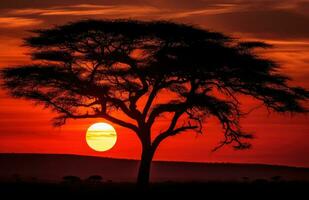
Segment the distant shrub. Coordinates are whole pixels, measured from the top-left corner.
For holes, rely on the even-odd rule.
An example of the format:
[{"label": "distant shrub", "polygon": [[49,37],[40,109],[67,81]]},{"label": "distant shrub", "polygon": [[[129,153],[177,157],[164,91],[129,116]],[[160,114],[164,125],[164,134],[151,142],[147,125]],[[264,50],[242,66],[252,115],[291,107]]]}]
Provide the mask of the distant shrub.
[{"label": "distant shrub", "polygon": [[80,182],[81,181],[80,177],[76,176],[68,175],[69,176],[65,176],[61,179],[64,179],[62,180],[66,182],[73,183]]},{"label": "distant shrub", "polygon": [[103,179],[102,176],[98,175],[91,175],[93,176],[89,176],[86,180],[89,182],[94,183],[98,183],[102,182]]},{"label": "distant shrub", "polygon": [[277,182],[282,180],[282,177],[280,176],[274,176],[270,178],[272,179],[270,180]]},{"label": "distant shrub", "polygon": [[32,182],[38,182],[38,178],[36,177],[31,177],[30,180]]},{"label": "distant shrub", "polygon": [[259,178],[261,179],[257,179],[253,182],[255,183],[260,184],[265,184],[269,182],[267,179],[265,179]]},{"label": "distant shrub", "polygon": [[22,180],[21,176],[19,175],[21,174],[12,174],[12,179],[16,182],[21,182]]}]

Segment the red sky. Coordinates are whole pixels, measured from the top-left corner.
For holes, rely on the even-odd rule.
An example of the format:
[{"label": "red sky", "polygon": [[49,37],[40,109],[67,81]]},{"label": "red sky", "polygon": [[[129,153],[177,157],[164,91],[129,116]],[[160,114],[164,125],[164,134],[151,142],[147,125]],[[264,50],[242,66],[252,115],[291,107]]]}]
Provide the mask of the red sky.
[{"label": "red sky", "polygon": [[[29,34],[26,30],[60,24],[78,19],[91,18],[124,18],[128,17],[146,20],[157,19],[166,19],[194,24],[211,30],[220,31],[232,36],[247,39],[256,39],[268,42],[276,46],[272,49],[262,54],[271,58],[281,64],[282,72],[292,77],[291,84],[309,88],[309,2],[292,0],[263,0],[259,1],[249,0],[230,1],[226,0],[158,0],[154,1],[148,0],[119,0],[115,1],[105,0],[55,0],[51,1],[33,0],[1,0],[0,7],[0,67],[12,66],[29,62],[26,48],[19,46],[23,43],[20,39]],[[215,147],[222,137],[220,126],[215,120],[210,119],[204,126],[204,134],[185,133],[168,139],[160,146],[155,156],[155,160],[173,160],[215,162],[242,162],[280,164],[309,167],[309,150],[308,145],[309,133],[308,116],[303,115],[297,116],[270,114],[265,109],[258,109],[242,121],[243,128],[254,133],[256,138],[252,141],[253,149],[244,151],[235,151],[230,147],[225,147],[212,154],[211,149]],[[51,120],[54,114],[39,107],[34,107],[32,103],[13,99],[0,90],[0,152],[26,152],[65,153],[124,158],[139,158],[140,152],[140,146],[136,136],[132,132],[115,125],[118,136],[117,144],[112,150],[102,153],[93,152],[87,145],[84,138],[87,127],[100,120],[90,120],[70,121],[64,126],[60,128],[51,127]],[[256,104],[244,100],[244,108],[248,109]],[[164,122],[160,122],[155,128],[159,131]]]}]

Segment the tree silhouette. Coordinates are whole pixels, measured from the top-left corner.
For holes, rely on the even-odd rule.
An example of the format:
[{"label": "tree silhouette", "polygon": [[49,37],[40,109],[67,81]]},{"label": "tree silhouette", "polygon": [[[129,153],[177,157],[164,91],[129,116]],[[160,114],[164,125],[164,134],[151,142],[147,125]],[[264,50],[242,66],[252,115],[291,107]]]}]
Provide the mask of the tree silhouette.
[{"label": "tree silhouette", "polygon": [[[262,42],[241,41],[216,32],[212,32],[188,25],[162,21],[145,22],[130,20],[84,20],[56,27],[34,31],[33,36],[25,39],[25,45],[31,48],[31,55],[34,62],[29,65],[7,68],[1,71],[4,82],[3,86],[8,89],[13,97],[32,100],[54,110],[59,114],[54,120],[54,126],[64,125],[67,119],[102,118],[115,124],[131,129],[138,137],[142,146],[142,152],[137,184],[141,186],[148,186],[151,162],[156,149],[165,138],[179,134],[186,131],[195,131],[201,133],[204,119],[210,116],[216,117],[220,122],[224,131],[224,139],[218,147],[231,143],[235,149],[244,149],[251,146],[246,140],[253,136],[242,131],[239,124],[239,120],[243,115],[240,108],[239,95],[247,95],[259,100],[270,110],[278,112],[306,112],[305,108],[301,105],[301,101],[308,99],[309,93],[305,89],[287,86],[288,78],[278,73],[278,66],[273,61],[259,57],[253,49],[258,48],[267,48],[271,46]],[[154,125],[160,117],[164,117],[169,124],[166,129],[159,132],[154,131]]]},{"label": "tree silhouette", "polygon": [[81,181],[80,177],[71,175],[67,175],[69,176],[65,176],[62,178],[64,182],[71,183],[77,183]]},{"label": "tree silhouette", "polygon": [[88,177],[87,180],[88,181],[91,183],[96,184],[97,184],[101,182],[102,182],[103,179],[102,176],[98,175],[92,175]]}]

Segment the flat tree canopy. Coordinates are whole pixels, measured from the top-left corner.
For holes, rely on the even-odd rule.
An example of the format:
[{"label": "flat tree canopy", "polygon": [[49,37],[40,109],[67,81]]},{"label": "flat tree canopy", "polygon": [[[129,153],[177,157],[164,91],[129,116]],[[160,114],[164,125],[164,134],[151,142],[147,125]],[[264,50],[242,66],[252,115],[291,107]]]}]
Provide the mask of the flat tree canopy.
[{"label": "flat tree canopy", "polygon": [[[25,45],[31,48],[31,55],[34,62],[29,65],[6,68],[2,72],[5,86],[13,97],[28,99],[45,105],[59,114],[54,120],[54,125],[63,125],[67,119],[94,118],[102,118],[111,122],[133,130],[141,140],[143,151],[140,174],[146,174],[155,150],[163,139],[190,130],[202,132],[202,126],[205,118],[212,116],[216,117],[222,125],[224,138],[220,146],[226,144],[231,144],[237,149],[249,148],[250,144],[242,140],[253,136],[242,131],[239,124],[239,119],[243,114],[240,108],[241,100],[238,95],[245,95],[253,97],[261,102],[270,110],[281,113],[286,112],[304,113],[308,111],[300,104],[309,98],[309,92],[302,88],[287,86],[288,77],[279,73],[279,66],[274,62],[257,55],[254,49],[259,48],[267,48],[271,45],[260,42],[241,41],[216,32],[209,31],[189,25],[181,24],[165,21],[105,20],[84,20],[56,27],[34,31],[32,36],[25,39]],[[168,123],[168,127],[155,137],[151,137],[153,124],[163,115]],[[121,112],[131,120],[125,120],[114,112]],[[149,175],[139,180],[148,181]]]}]

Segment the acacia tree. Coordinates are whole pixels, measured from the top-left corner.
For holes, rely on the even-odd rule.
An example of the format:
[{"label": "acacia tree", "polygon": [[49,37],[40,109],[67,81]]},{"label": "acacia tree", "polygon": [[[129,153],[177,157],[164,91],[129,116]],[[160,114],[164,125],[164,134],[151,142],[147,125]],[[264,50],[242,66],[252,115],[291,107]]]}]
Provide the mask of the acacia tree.
[{"label": "acacia tree", "polygon": [[[45,105],[59,114],[54,120],[54,126],[64,125],[67,119],[102,118],[115,124],[131,129],[138,137],[142,146],[142,152],[140,166],[137,180],[139,185],[146,186],[149,180],[151,162],[156,149],[163,140],[186,131],[194,131],[201,132],[204,119],[211,116],[217,117],[222,126],[224,139],[219,145],[232,144],[235,149],[244,149],[251,146],[246,140],[253,136],[242,131],[239,124],[239,119],[243,114],[240,108],[239,95],[248,95],[262,102],[267,108],[276,112],[294,112],[301,113],[307,111],[300,102],[308,99],[309,93],[305,89],[287,86],[288,78],[278,73],[278,66],[273,61],[262,58],[254,52],[254,48],[266,48],[271,46],[261,42],[251,42],[237,40],[217,32],[212,32],[188,25],[162,21],[145,22],[130,20],[84,20],[48,29],[36,30],[33,36],[25,39],[25,45],[32,49],[31,54],[34,63],[27,65],[7,68],[2,70],[3,86],[8,89],[13,97],[28,99]],[[158,119],[164,116],[169,125],[163,131],[156,133],[153,128]]]}]

